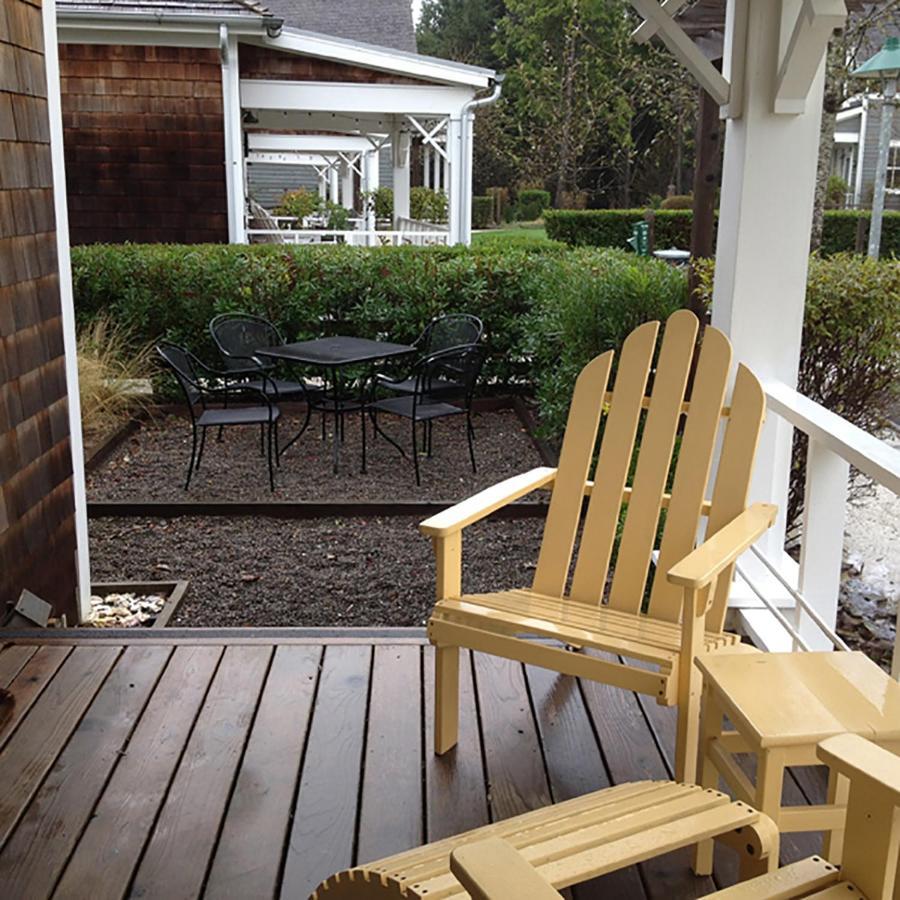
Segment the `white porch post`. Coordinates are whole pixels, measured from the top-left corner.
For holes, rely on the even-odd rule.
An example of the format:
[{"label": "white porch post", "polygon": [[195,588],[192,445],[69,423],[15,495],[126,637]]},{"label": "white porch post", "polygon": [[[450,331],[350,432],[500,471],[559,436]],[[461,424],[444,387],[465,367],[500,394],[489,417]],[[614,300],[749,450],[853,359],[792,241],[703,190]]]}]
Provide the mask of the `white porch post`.
[{"label": "white porch post", "polygon": [[440,164],[441,162],[441,187],[445,194],[447,194],[449,189],[448,161],[441,156]]},{"label": "white porch post", "polygon": [[432,166],[431,162],[432,150],[429,144],[423,144],[423,185],[426,189],[431,187]]},{"label": "white porch post", "polygon": [[340,197],[340,174],[338,166],[333,162],[328,169],[328,175],[329,197],[330,201],[335,204],[339,203]]},{"label": "white porch post", "polygon": [[439,152],[433,151],[431,155],[433,170],[431,179],[431,183],[434,190],[446,190],[446,182],[442,182],[443,162],[443,157]]},{"label": "white porch post", "polygon": [[409,133],[403,132],[398,129],[394,131],[391,141],[392,147],[393,177],[393,205],[394,227],[397,228],[397,223],[400,218],[409,218],[410,214],[410,149],[411,137]]},{"label": "white porch post", "polygon": [[[363,190],[368,193],[376,191],[379,186],[379,155],[375,148],[363,154]],[[374,232],[376,225],[374,205],[370,198],[366,205],[365,222],[367,232]],[[368,245],[375,245],[374,237],[370,234],[367,239]]]},{"label": "white porch post", "polygon": [[245,189],[239,67],[238,40],[228,34],[227,26],[221,25],[220,30],[220,56],[221,60],[225,158],[226,195],[228,215],[228,234],[230,243],[246,243],[245,210]]},{"label": "white porch post", "polygon": [[84,453],[78,373],[77,343],[70,252],[58,54],[56,10],[55,0],[44,0],[42,11],[43,36],[54,204],[59,285],[71,454],[76,550],[77,605],[80,622],[86,620],[91,612],[91,583]]},{"label": "white porch post", "polygon": [[[803,0],[756,0],[752,3],[729,0],[727,45],[732,45],[733,67],[742,66],[746,78],[732,78],[732,86],[743,81],[743,97],[732,97],[732,103],[742,104],[742,115],[727,121],[718,235],[712,323],[726,332],[734,343],[734,357],[750,366],[763,382],[776,380],[795,388],[799,362],[824,81],[824,53],[811,85],[803,111],[775,114],[774,102],[780,57],[785,50]],[[773,561],[783,555],[792,428],[778,416],[770,415],[764,428],[752,490],[752,498],[778,503],[778,521],[762,540],[761,548]],[[744,7],[747,26],[735,35],[736,6]],[[741,41],[746,42],[742,61]]]},{"label": "white porch post", "polygon": [[451,117],[448,121],[446,146],[449,158],[448,222],[449,230],[449,244],[467,243],[464,236],[464,217],[462,200],[464,189],[464,155],[462,143],[463,134],[462,121],[460,117]]},{"label": "white porch post", "polygon": [[341,164],[340,179],[341,177],[341,200],[343,207],[349,210],[354,210],[355,200],[355,187],[354,168],[344,159]]}]

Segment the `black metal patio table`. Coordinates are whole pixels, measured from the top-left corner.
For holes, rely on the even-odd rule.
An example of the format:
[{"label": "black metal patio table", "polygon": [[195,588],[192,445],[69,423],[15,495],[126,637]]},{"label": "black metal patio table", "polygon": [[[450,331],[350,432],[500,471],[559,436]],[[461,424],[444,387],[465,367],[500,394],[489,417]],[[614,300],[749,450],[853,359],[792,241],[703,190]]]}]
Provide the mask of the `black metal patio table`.
[{"label": "black metal patio table", "polygon": [[[362,440],[362,471],[366,472],[366,464],[365,379],[361,379],[358,400],[348,400],[342,397],[340,374],[342,369],[349,366],[380,361],[409,354],[417,350],[413,346],[382,341],[348,336],[334,336],[256,350],[259,355],[289,363],[309,365],[326,370],[326,382],[322,401],[313,407],[334,413],[333,458],[333,469],[336,475],[339,467],[339,447],[342,425],[342,415],[359,409],[361,416]],[[305,426],[281,451],[287,450],[303,433]],[[332,390],[329,399],[329,382]]]}]

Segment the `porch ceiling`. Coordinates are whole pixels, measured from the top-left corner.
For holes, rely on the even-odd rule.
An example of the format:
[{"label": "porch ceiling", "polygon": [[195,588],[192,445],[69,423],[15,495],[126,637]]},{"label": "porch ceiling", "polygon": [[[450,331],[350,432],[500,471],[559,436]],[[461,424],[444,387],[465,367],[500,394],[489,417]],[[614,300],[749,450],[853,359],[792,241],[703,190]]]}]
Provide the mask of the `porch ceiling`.
[{"label": "porch ceiling", "polygon": [[[0,649],[0,683],[16,697],[11,719],[0,730],[0,880],[8,897],[96,897],[132,895],[225,897],[306,896],[321,879],[340,869],[618,782],[670,778],[675,712],[624,691],[477,654],[463,656],[460,746],[441,759],[431,754],[433,652],[419,634],[368,636],[337,630],[326,636],[295,630],[166,630],[158,632],[77,632],[20,639]],[[690,875],[687,854],[669,856],[608,876],[574,895],[676,900],[711,891],[713,883]],[[805,771],[786,783],[791,802],[818,802],[825,784]],[[790,834],[782,840],[783,856],[790,860],[818,852],[816,839]],[[717,878],[729,884],[735,877],[723,856]]]}]

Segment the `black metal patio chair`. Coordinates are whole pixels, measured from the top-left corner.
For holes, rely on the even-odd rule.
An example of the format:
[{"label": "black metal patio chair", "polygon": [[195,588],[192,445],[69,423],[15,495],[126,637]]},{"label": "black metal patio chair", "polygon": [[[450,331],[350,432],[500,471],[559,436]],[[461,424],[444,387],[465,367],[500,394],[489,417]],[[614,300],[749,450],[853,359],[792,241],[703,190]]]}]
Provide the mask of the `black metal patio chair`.
[{"label": "black metal patio chair", "polygon": [[276,402],[284,400],[303,400],[306,405],[306,417],[297,437],[304,432],[310,420],[314,400],[322,393],[320,388],[301,380],[282,379],[276,376],[276,363],[255,354],[257,350],[285,344],[283,336],[274,324],[265,318],[247,313],[225,313],[214,317],[209,324],[209,331],[222,359],[224,369],[234,378],[246,381],[247,385],[263,392]]},{"label": "black metal patio chair", "polygon": [[[484,326],[482,320],[472,314],[454,313],[443,315],[433,318],[413,344],[423,357],[451,348],[477,344],[481,339],[484,332]],[[408,395],[414,394],[416,387],[416,372],[417,362],[409,372],[398,378],[392,378],[383,374],[377,375],[377,386],[395,394]],[[434,394],[444,390],[449,394],[459,391],[460,385],[449,383],[445,385],[434,384]]]},{"label": "black metal patio chair", "polygon": [[402,455],[407,456],[403,448],[378,427],[377,412],[383,412],[409,419],[411,427],[411,445],[417,485],[421,484],[417,445],[416,425],[421,422],[425,429],[424,450],[430,458],[432,451],[432,425],[436,419],[462,414],[466,415],[466,432],[473,473],[477,472],[474,448],[474,429],[471,418],[472,401],[476,385],[487,354],[484,345],[468,344],[438,351],[420,359],[411,373],[414,383],[413,393],[381,399],[373,399],[368,405],[373,424],[377,432],[387,439]]},{"label": "black metal patio chair", "polygon": [[[155,350],[163,362],[173,373],[186,399],[192,428],[192,444],[185,489],[189,488],[192,475],[199,468],[205,446],[207,429],[241,425],[260,425],[260,453],[267,457],[270,488],[274,492],[274,466],[278,464],[278,421],[281,415],[279,407],[271,400],[273,395],[244,380],[235,381],[229,372],[212,369],[183,347],[164,341]],[[255,405],[230,405],[240,400],[253,401]],[[269,380],[263,373],[262,380]],[[222,403],[221,407],[210,405]]]}]

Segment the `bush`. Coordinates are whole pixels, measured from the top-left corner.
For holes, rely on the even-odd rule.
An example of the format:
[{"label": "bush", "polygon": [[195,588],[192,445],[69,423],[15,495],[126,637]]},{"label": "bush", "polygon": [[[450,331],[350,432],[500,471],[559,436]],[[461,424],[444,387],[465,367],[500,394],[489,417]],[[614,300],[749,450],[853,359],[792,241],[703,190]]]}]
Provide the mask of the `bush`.
[{"label": "bush", "polygon": [[667,197],[660,202],[660,209],[667,210],[693,210],[693,195],[673,195]]},{"label": "bush", "polygon": [[488,227],[493,221],[494,198],[490,196],[473,196],[472,201],[472,227],[482,229]]},{"label": "bush", "polygon": [[825,205],[826,209],[842,209],[845,204],[847,195],[850,191],[850,187],[844,179],[836,175],[830,175],[827,182]]},{"label": "bush", "polygon": [[301,188],[291,191],[286,191],[274,211],[277,216],[292,216],[302,220],[319,210],[321,205],[321,199],[318,193],[305,188]]},{"label": "bush", "polygon": [[[885,412],[900,394],[900,292],[900,267],[894,261],[878,262],[861,255],[844,253],[825,259],[814,256],[810,259],[798,384],[800,392],[865,430],[872,432],[883,426]],[[797,440],[794,449],[787,516],[789,531],[797,523],[802,510],[806,454],[806,441]],[[700,292],[707,303],[711,301],[713,278],[713,261],[705,261],[700,268]]]},{"label": "bush", "polygon": [[540,407],[542,430],[553,439],[562,435],[576,377],[584,365],[599,353],[618,348],[630,332],[645,321],[664,318],[685,304],[686,283],[683,272],[665,263],[616,250],[595,251],[581,250],[560,256],[555,265],[542,267],[534,276],[535,305],[526,330],[533,363],[532,375]]},{"label": "bush", "polygon": [[[646,210],[640,209],[625,210],[548,210],[545,214],[545,221],[548,237],[564,242],[572,246],[594,246],[624,248],[635,223],[645,220]],[[656,210],[654,214],[655,248],[689,247],[692,215],[689,210]]]},{"label": "bush", "polygon": [[447,218],[448,205],[447,196],[443,192],[419,186],[411,188],[410,195],[410,214],[412,218],[437,223],[445,222]]},{"label": "bush", "polygon": [[105,311],[133,335],[135,346],[165,338],[184,344],[211,362],[218,358],[207,332],[208,321],[220,312],[247,311],[273,319],[290,341],[338,333],[411,342],[432,317],[442,312],[465,311],[480,316],[488,326],[491,354],[485,375],[502,385],[523,384],[530,369],[524,356],[526,320],[536,293],[533,281],[536,273],[556,267],[560,258],[571,251],[548,242],[533,242],[527,247],[448,248],[444,247],[363,248],[350,246],[218,245],[94,245],[72,248],[73,276],[78,319],[83,325]]},{"label": "bush", "polygon": [[551,207],[551,196],[548,191],[537,189],[521,189],[518,193],[516,209],[518,219],[524,221],[534,221],[541,217],[545,209]]},{"label": "bush", "polygon": [[374,207],[375,215],[377,219],[388,219],[393,221],[394,211],[394,193],[392,189],[388,187],[379,187],[374,191],[369,193],[366,199],[371,201]]},{"label": "bush", "polygon": [[[575,246],[593,246],[622,247],[631,233],[632,224],[644,218],[645,209],[617,210],[547,210],[544,216],[548,237]],[[857,222],[862,219],[867,223],[870,217],[869,211],[845,210],[825,210],[821,255],[826,256],[841,252],[853,252],[856,245]],[[688,210],[660,210],[656,212],[655,241],[656,248],[676,247],[689,248],[692,213]],[[891,211],[884,214],[881,249],[881,256],[900,256],[900,212]]]}]

